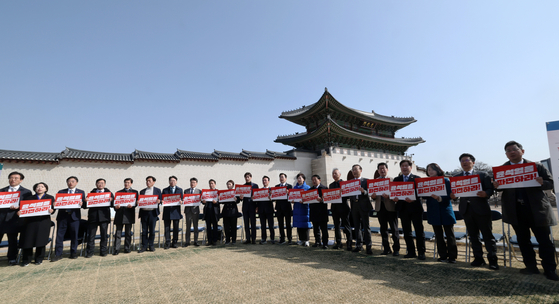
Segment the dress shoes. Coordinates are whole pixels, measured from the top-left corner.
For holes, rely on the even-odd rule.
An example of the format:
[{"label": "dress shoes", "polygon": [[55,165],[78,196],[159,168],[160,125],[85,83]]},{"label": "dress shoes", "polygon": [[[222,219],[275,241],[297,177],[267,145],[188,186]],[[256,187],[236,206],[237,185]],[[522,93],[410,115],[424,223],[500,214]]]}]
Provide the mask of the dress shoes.
[{"label": "dress shoes", "polygon": [[420,260],[425,260],[426,258],[425,254],[419,254],[417,258]]},{"label": "dress shoes", "polygon": [[485,266],[486,264],[485,260],[482,258],[475,258],[470,264],[471,266],[476,267]]},{"label": "dress shoes", "polygon": [[35,262],[35,265],[41,265],[42,263],[42,261],[39,261]]},{"label": "dress shoes", "polygon": [[208,242],[207,241],[206,246],[210,246],[214,244],[212,242]]},{"label": "dress shoes", "polygon": [[194,242],[194,244],[193,245],[197,247],[201,245],[198,244],[198,242]]},{"label": "dress shoes", "polygon": [[93,257],[93,253],[88,253],[85,257],[85,258],[89,258]]},{"label": "dress shoes", "polygon": [[438,258],[437,261],[440,262],[449,262],[449,260],[445,258]]},{"label": "dress shoes", "polygon": [[275,240],[271,240],[271,244],[273,245],[277,242]]},{"label": "dress shoes", "polygon": [[14,266],[18,264],[17,263],[16,260],[9,260],[9,264],[10,266]]},{"label": "dress shoes", "polygon": [[356,248],[351,251],[355,253],[362,251],[362,247],[358,246],[356,247],[354,247]]},{"label": "dress shoes", "polygon": [[497,261],[493,262],[490,262],[489,269],[494,270],[499,270],[499,265],[498,267]]},{"label": "dress shoes", "polygon": [[119,254],[119,250],[115,250],[112,254],[112,255],[116,255],[115,256]]},{"label": "dress shoes", "polygon": [[414,253],[409,253],[405,255],[404,254],[404,258],[415,258],[418,256]]},{"label": "dress shoes", "polygon": [[371,248],[367,248],[366,250],[366,254],[369,255],[373,255],[373,252]]},{"label": "dress shoes", "polygon": [[107,255],[107,253],[105,252],[101,253],[100,254],[101,257],[106,257]]},{"label": "dress shoes", "polygon": [[400,255],[399,252],[400,251],[396,251],[392,253],[393,256],[398,257]]},{"label": "dress shoes", "polygon": [[150,247],[150,251],[153,252],[155,252],[155,248],[154,247]]},{"label": "dress shoes", "polygon": [[323,247],[322,245],[322,249],[326,249],[324,250],[328,249],[328,246],[324,245]]},{"label": "dress shoes", "polygon": [[181,247],[185,248],[189,246],[189,244],[185,244]]},{"label": "dress shoes", "polygon": [[125,250],[124,251],[125,255],[126,254],[131,252],[131,250],[129,249]]},{"label": "dress shoes", "polygon": [[262,240],[258,243],[261,245],[267,244],[267,241],[266,240]]},{"label": "dress shoes", "polygon": [[527,267],[518,271],[522,274],[529,275],[536,274],[540,274],[540,272],[536,266],[532,267]]},{"label": "dress shoes", "polygon": [[21,264],[21,267],[25,267],[29,266],[29,263],[25,263]]},{"label": "dress shoes", "polygon": [[333,246],[333,249],[337,250],[337,249],[341,248],[341,244],[337,243]]},{"label": "dress shoes", "polygon": [[177,243],[175,242],[171,244],[171,248],[178,248]]},{"label": "dress shoes", "polygon": [[290,239],[287,244],[289,245],[293,245],[294,244]]},{"label": "dress shoes", "polygon": [[559,281],[559,277],[554,269],[552,272],[551,270],[545,270],[544,273],[547,279],[555,281]]},{"label": "dress shoes", "polygon": [[71,253],[69,258],[72,259],[77,259],[78,257],[77,253]]},{"label": "dress shoes", "polygon": [[60,260],[61,258],[61,256],[55,256],[57,255],[53,256],[50,260],[50,262],[56,262]]},{"label": "dress shoes", "polygon": [[142,253],[146,251],[146,248],[140,248],[138,251],[138,253]]},{"label": "dress shoes", "polygon": [[354,248],[350,245],[349,244],[346,248],[347,251],[352,251],[353,249]]},{"label": "dress shoes", "polygon": [[323,245],[320,243],[316,243],[312,245],[313,248],[320,247]]},{"label": "dress shoes", "polygon": [[449,258],[448,263],[455,264],[458,262],[454,259],[450,259]]},{"label": "dress shoes", "polygon": [[385,250],[379,255],[388,255],[392,253],[392,251],[390,250]]},{"label": "dress shoes", "polygon": [[164,250],[166,250],[170,248],[170,244],[167,244],[167,242],[164,246]]}]

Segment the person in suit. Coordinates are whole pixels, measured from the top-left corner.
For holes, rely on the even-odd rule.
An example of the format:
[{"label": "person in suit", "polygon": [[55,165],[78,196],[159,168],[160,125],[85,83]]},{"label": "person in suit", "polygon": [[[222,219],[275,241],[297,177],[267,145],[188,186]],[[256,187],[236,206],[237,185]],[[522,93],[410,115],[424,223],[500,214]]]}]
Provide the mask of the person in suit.
[{"label": "person in suit", "polygon": [[[216,245],[219,238],[218,223],[220,216],[220,206],[217,200],[210,201],[202,200],[201,202],[204,206],[204,218],[206,222],[206,227],[208,240],[205,246]],[[216,190],[216,184],[215,180],[211,179],[209,181],[209,186],[211,190]]]},{"label": "person in suit", "polygon": [[[56,220],[57,222],[57,233],[55,247],[55,256],[51,258],[51,262],[55,262],[61,259],[62,255],[64,238],[67,231],[68,231],[71,244],[70,255],[70,259],[76,259],[77,257],[78,236],[79,228],[80,228],[81,212],[80,208],[72,209],[58,209]],[[78,183],[78,178],[74,176],[69,176],[66,181],[68,188],[58,191],[58,193],[81,194],[82,200],[80,204],[81,208],[85,208],[85,193],[83,190],[76,188]]]},{"label": "person in suit", "polygon": [[311,179],[313,185],[309,190],[317,189],[319,196],[319,202],[315,203],[309,204],[310,214],[310,219],[313,226],[313,232],[315,239],[315,243],[312,247],[322,247],[322,249],[328,249],[328,241],[329,239],[327,223],[328,223],[328,208],[327,204],[323,202],[322,197],[322,190],[327,188],[321,184],[321,179],[319,175],[313,175]]},{"label": "person in suit", "polygon": [[367,193],[367,179],[362,177],[361,178],[362,168],[360,165],[356,164],[352,166],[352,173],[355,179],[359,179],[361,184],[360,190],[361,194],[354,196],[350,196],[351,207],[351,211],[355,226],[356,234],[356,246],[353,252],[360,252],[363,248],[363,242],[366,246],[366,254],[373,255],[372,248],[371,234],[369,222],[369,213],[373,208],[369,197]]},{"label": "person in suit", "polygon": [[[22,249],[22,266],[24,267],[29,265],[33,252],[33,247],[36,247],[35,258],[35,265],[41,265],[44,259],[46,250],[44,249],[49,242],[49,235],[51,224],[50,215],[41,215],[39,216],[25,217],[21,219],[21,231],[19,245]],[[50,200],[50,207],[49,212],[50,214],[54,213],[53,207],[54,197],[45,193],[48,193],[48,184],[41,182],[33,185],[33,190],[35,194],[26,196],[23,200]],[[21,216],[20,211],[18,211],[18,216]]]},{"label": "person in suit", "polygon": [[[293,226],[297,228],[298,237],[299,237],[298,245],[302,245],[306,247],[310,247],[309,240],[309,230],[312,226],[310,220],[310,212],[309,205],[298,202],[290,201],[293,205]],[[306,177],[302,172],[296,175],[297,182],[292,189],[300,189],[306,191],[311,188],[305,183]]]},{"label": "person in suit", "polygon": [[[334,222],[335,240],[336,243],[333,247],[333,249],[337,249],[342,248],[342,243],[341,245],[342,238],[340,229],[342,228],[344,233],[346,236],[346,249],[351,252],[352,248],[352,239],[351,226],[349,220],[351,211],[349,206],[347,197],[342,197],[342,204],[331,204],[332,218]],[[334,181],[329,185],[329,189],[337,189],[341,188],[340,183],[342,181],[341,176],[341,172],[336,167],[332,172],[332,176]]]},{"label": "person in suit", "polygon": [[[273,201],[261,201],[257,203],[257,211],[259,215],[261,228],[261,239],[260,244],[267,244],[267,235],[266,226],[268,226],[270,233],[270,239],[272,244],[275,244],[275,239],[274,218],[273,214],[274,210]],[[269,177],[265,175],[262,179],[263,184],[263,188],[269,188]]]},{"label": "person in suit", "polygon": [[[433,194],[429,197],[426,198],[428,223],[432,225],[435,235],[439,257],[438,261],[443,262],[456,263],[457,253],[457,246],[453,226],[456,222],[453,207],[450,201],[450,194],[452,193],[450,187],[450,181],[446,178],[444,178],[446,193],[444,196],[440,196]],[[435,177],[440,176],[444,177],[444,172],[437,163],[432,163],[427,166],[427,173],[429,177]]]},{"label": "person in suit", "polygon": [[[371,197],[375,202],[375,209],[377,212],[383,247],[383,251],[381,255],[393,254],[393,256],[399,256],[400,245],[397,213],[395,207],[395,203],[390,199],[388,194],[384,194],[380,197],[373,193]],[[388,175],[388,164],[382,162],[377,165],[377,170],[379,174],[378,179],[390,178]],[[392,251],[390,248],[388,226],[390,226],[393,242]]]},{"label": "person in suit", "polygon": [[[423,222],[423,206],[420,200],[412,200],[409,198],[400,201],[396,196],[393,200],[396,204],[396,208],[399,212],[405,241],[407,249],[407,253],[403,258],[414,258],[416,257],[421,260],[425,260],[425,236]],[[419,176],[411,174],[412,166],[412,161],[405,159],[400,162],[401,175],[394,178],[394,182],[414,182]],[[412,223],[416,233],[417,255],[416,252],[416,247],[414,243],[412,231]]]},{"label": "person in suit", "polygon": [[[280,235],[279,244],[286,244],[286,235],[288,240],[287,244],[292,246],[292,213],[292,207],[288,200],[277,200],[275,206],[276,214],[278,222],[279,229]],[[287,183],[287,177],[285,173],[279,173],[280,184],[279,184],[274,187],[285,187],[289,190],[293,186]]]},{"label": "person in suit", "polygon": [[[240,198],[243,202],[242,208],[245,232],[247,239],[243,244],[256,244],[256,203],[252,199],[252,197],[245,197],[241,194]],[[252,182],[252,175],[249,171],[244,174],[245,184],[243,185],[250,185],[254,189],[258,189],[258,185]]]},{"label": "person in suit", "polygon": [[[223,229],[225,233],[225,245],[236,244],[237,234],[237,219],[239,214],[237,205],[241,202],[240,198],[236,197],[234,202],[229,202],[219,203],[224,205],[221,214],[223,221]],[[234,189],[235,183],[231,180],[226,182],[227,189],[231,190]]]},{"label": "person in suit", "polygon": [[[166,240],[164,249],[169,249],[169,247],[178,248],[177,244],[178,240],[179,230],[179,223],[182,217],[180,206],[168,206],[163,208],[163,217],[165,233],[165,240]],[[181,201],[182,199],[183,189],[177,186],[176,185],[178,180],[176,176],[169,176],[169,187],[163,189],[162,194],[173,194],[177,193],[181,195]],[[173,233],[172,244],[171,241],[171,234],[170,230],[171,222],[173,223]]]},{"label": "person in suit", "polygon": [[[194,241],[193,246],[199,246],[198,241],[198,223],[200,211],[198,206],[186,206],[184,209],[185,218],[186,222],[186,231],[185,229],[186,237],[186,241],[183,247],[188,247],[190,244],[190,240],[191,236],[190,234],[191,226],[194,233]],[[198,179],[193,176],[190,180],[190,188],[185,190],[184,189],[184,194],[201,194],[201,190],[197,188]]]},{"label": "person in suit", "polygon": [[[7,234],[8,240],[8,253],[7,253],[9,265],[13,266],[18,265],[16,261],[18,252],[18,247],[19,217],[17,214],[19,208],[15,206],[11,206],[10,208],[0,208],[0,242],[2,241],[4,234]],[[31,191],[25,188],[20,185],[24,178],[24,174],[15,171],[8,174],[9,186],[0,189],[0,192],[20,192],[19,200],[31,194]]]},{"label": "person in suit", "polygon": [[[133,224],[135,224],[135,211],[137,203],[136,204],[120,205],[113,204],[115,210],[114,221],[114,225],[116,226],[114,240],[114,250],[113,255],[118,255],[120,251],[121,247],[122,230],[124,226],[125,232],[125,236],[124,253],[130,253],[131,239],[131,229]],[[138,191],[131,188],[133,183],[133,178],[126,178],[124,181],[124,188],[117,192],[122,193],[130,193],[135,194],[135,199],[138,200]]]},{"label": "person in suit", "polygon": [[[141,247],[138,251],[138,253],[142,253],[147,250],[154,252],[155,250],[154,244],[155,234],[155,227],[156,223],[159,219],[158,217],[160,213],[159,207],[155,208],[141,208],[139,214],[139,218],[141,219],[142,231],[142,243]],[[146,184],[147,188],[145,188],[140,191],[140,195],[158,195],[158,205],[161,201],[161,196],[162,194],[160,189],[154,186],[156,179],[152,176],[148,176],[146,179]]]},{"label": "person in suit", "polygon": [[497,254],[497,247],[495,238],[492,232],[492,218],[488,198],[492,196],[494,192],[494,188],[489,175],[484,172],[474,170],[475,161],[475,157],[468,153],[464,153],[458,157],[463,171],[454,176],[479,175],[482,190],[477,192],[476,197],[463,197],[457,198],[453,193],[450,198],[459,200],[459,213],[463,216],[469,236],[470,236],[472,250],[474,255],[474,259],[471,263],[471,266],[477,267],[486,265],[483,255],[482,245],[480,239],[480,231],[487,251],[487,258],[489,262],[489,268],[495,270],[499,270]]},{"label": "person in suit", "polygon": [[[108,251],[107,241],[108,243],[107,233],[111,218],[110,211],[110,207],[90,207],[88,211],[88,238],[87,243],[86,258],[90,258],[93,256],[95,247],[95,238],[99,227],[100,239],[100,256],[105,257]],[[96,179],[96,188],[92,189],[90,193],[110,193],[111,197],[110,201],[113,202],[114,196],[108,188],[105,188],[106,180],[102,178]],[[88,200],[86,197],[86,209],[88,205]]]},{"label": "person in suit", "polygon": [[[556,272],[555,248],[550,236],[550,227],[557,224],[550,201],[543,191],[553,189],[553,180],[548,170],[539,163],[535,163],[538,175],[536,182],[542,186],[536,187],[503,189],[499,189],[500,184],[496,181],[492,182],[497,191],[502,191],[501,201],[502,200],[503,221],[513,226],[518,239],[519,245],[526,268],[519,271],[524,274],[539,274],[534,251],[531,242],[530,229],[539,244],[539,254],[546,278],[555,281],[559,281],[559,277]],[[506,155],[509,160],[502,165],[507,166],[517,164],[530,163],[532,162],[523,158],[525,152],[521,144],[515,141],[510,141],[505,144],[505,149]]]}]

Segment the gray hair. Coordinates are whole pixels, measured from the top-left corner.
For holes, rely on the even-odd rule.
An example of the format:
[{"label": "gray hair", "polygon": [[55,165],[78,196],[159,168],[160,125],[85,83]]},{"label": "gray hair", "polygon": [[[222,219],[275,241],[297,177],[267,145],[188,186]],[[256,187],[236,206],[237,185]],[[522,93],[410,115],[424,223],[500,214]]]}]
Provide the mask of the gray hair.
[{"label": "gray hair", "polygon": [[341,171],[337,168],[334,168],[332,171],[333,174],[335,171]]}]

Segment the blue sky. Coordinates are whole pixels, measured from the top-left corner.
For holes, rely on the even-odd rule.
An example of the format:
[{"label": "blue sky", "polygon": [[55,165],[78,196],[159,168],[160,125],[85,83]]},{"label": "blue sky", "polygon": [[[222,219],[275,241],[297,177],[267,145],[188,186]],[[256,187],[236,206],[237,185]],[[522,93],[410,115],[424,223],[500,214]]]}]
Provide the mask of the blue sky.
[{"label": "blue sky", "polygon": [[303,131],[303,127],[278,118],[281,112],[317,102],[326,87],[337,100],[352,108],[403,117],[414,116],[417,122],[398,132],[397,137],[423,137],[427,142],[409,150],[420,167],[436,161],[445,170],[456,169],[460,153],[469,152],[490,165],[499,165],[506,161],[503,146],[510,139],[524,144],[527,159],[540,160],[549,157],[545,122],[559,120],[559,22],[558,1],[156,1],[1,1],[0,6],[0,74],[1,128],[4,134],[0,149],[32,151],[59,152],[66,147],[86,150],[124,153],[138,150],[173,153],[177,149],[205,152],[220,150],[285,151],[292,148],[273,142],[277,136]]}]

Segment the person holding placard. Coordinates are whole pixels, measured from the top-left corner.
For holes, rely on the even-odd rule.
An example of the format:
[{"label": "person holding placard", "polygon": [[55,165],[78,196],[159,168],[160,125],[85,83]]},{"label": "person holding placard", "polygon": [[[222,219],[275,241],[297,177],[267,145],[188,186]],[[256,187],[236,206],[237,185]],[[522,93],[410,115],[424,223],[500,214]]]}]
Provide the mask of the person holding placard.
[{"label": "person holding placard", "polygon": [[[0,243],[2,240],[5,233],[8,237],[8,253],[7,253],[9,265],[13,266],[18,265],[16,261],[18,252],[18,239],[17,239],[19,227],[18,222],[19,218],[17,214],[19,208],[15,206],[11,206],[7,208],[0,208]],[[25,188],[20,185],[24,179],[24,175],[18,172],[11,172],[8,176],[9,186],[0,189],[0,192],[19,192],[20,194],[19,198],[20,200],[24,197],[31,195],[31,191]]]},{"label": "person holding placard", "polygon": [[[380,231],[383,247],[383,251],[380,255],[386,255],[391,254],[394,256],[399,256],[400,244],[398,224],[398,220],[395,203],[390,199],[388,194],[378,195],[372,192],[371,197],[375,202],[375,210],[377,211],[379,226],[380,224]],[[391,179],[388,175],[388,164],[382,162],[377,165],[377,170],[379,174],[378,179]],[[392,250],[390,248],[388,226],[390,226],[393,241]]]},{"label": "person holding placard", "polygon": [[[404,200],[399,200],[398,197],[394,197],[393,200],[396,204],[396,210],[398,210],[400,217],[405,241],[407,249],[407,253],[403,258],[414,258],[416,257],[421,260],[425,260],[425,236],[423,222],[423,206],[420,200],[413,200],[408,197]],[[420,178],[417,175],[411,174],[412,164],[410,160],[405,159],[400,162],[401,175],[394,178],[394,182],[414,182],[415,178]],[[417,255],[412,231],[412,222],[416,233]]]},{"label": "person holding placard", "polygon": [[[218,223],[220,215],[220,206],[216,198],[211,201],[207,201],[202,198],[201,202],[204,206],[204,218],[206,222],[206,226],[208,241],[205,246],[215,245],[219,239]],[[211,190],[216,190],[216,184],[215,180],[211,179],[209,181],[209,186]]]},{"label": "person holding placard", "polygon": [[[559,281],[559,277],[556,272],[555,248],[550,236],[551,231],[550,227],[557,224],[552,207],[544,191],[553,189],[553,180],[548,170],[539,163],[535,164],[538,175],[535,180],[541,186],[533,187],[522,187],[502,189],[497,181],[492,182],[497,191],[502,191],[501,202],[502,200],[503,221],[513,226],[517,236],[519,245],[526,268],[519,271],[524,274],[539,274],[534,250],[531,241],[530,229],[532,231],[539,245],[539,255],[542,260],[541,264],[544,270],[544,274],[549,280]],[[515,141],[510,141],[505,144],[506,157],[510,160],[502,165],[506,166],[529,163],[533,163],[523,158],[525,152],[521,144]]]},{"label": "person holding placard", "polygon": [[[446,178],[444,178],[445,188],[447,195],[441,196],[433,194],[426,199],[428,223],[432,225],[434,231],[437,244],[437,249],[439,256],[438,261],[443,262],[456,263],[457,253],[457,249],[456,240],[453,227],[456,221],[452,205],[450,201],[451,190],[450,187],[450,181]],[[444,177],[444,173],[437,163],[432,163],[427,166],[427,173],[429,177]],[[445,234],[446,236],[446,243],[445,240]]]},{"label": "person holding placard", "polygon": [[[267,234],[266,227],[268,227],[270,234],[270,239],[272,244],[275,244],[275,238],[274,219],[273,215],[274,209],[273,202],[269,200],[270,201],[259,201],[257,204],[257,211],[259,215],[261,228],[261,239],[260,244],[267,244]],[[264,176],[262,179],[263,184],[263,188],[269,188],[269,182],[270,180],[268,176]]]},{"label": "person holding placard", "polygon": [[[124,253],[130,253],[131,239],[131,230],[132,226],[135,222],[135,211],[137,203],[133,204],[135,205],[129,204],[125,205],[121,205],[113,204],[115,210],[114,221],[114,225],[116,226],[114,238],[114,250],[113,255],[118,255],[120,251],[123,226],[125,230],[125,238]],[[138,198],[138,191],[131,188],[133,183],[132,178],[126,178],[124,181],[124,188],[117,192],[122,193],[130,193],[135,195],[136,202]]]},{"label": "person holding placard", "polygon": [[[165,244],[164,249],[174,248],[178,248],[177,244],[178,240],[179,232],[179,223],[182,218],[181,210],[180,209],[180,205],[175,206],[165,206],[163,209],[163,217],[165,233]],[[177,186],[177,182],[178,180],[176,176],[169,176],[169,187],[162,189],[162,195],[169,194],[179,194],[182,200],[183,189]],[[171,241],[171,239],[171,221],[173,225],[173,236]]]},{"label": "person holding placard", "polygon": [[313,226],[313,232],[315,239],[315,243],[312,247],[322,247],[322,249],[328,249],[328,242],[329,238],[327,226],[328,220],[328,208],[327,204],[322,201],[322,190],[327,188],[321,184],[321,179],[319,175],[313,175],[311,179],[313,186],[309,190],[317,189],[319,197],[318,203],[309,204],[310,214],[310,219]]},{"label": "person holding placard", "polygon": [[[184,210],[186,225],[186,231],[185,229],[186,237],[186,241],[183,247],[187,247],[190,245],[190,241],[191,237],[190,233],[191,227],[194,234],[194,241],[193,246],[199,246],[198,241],[198,233],[199,235],[198,226],[199,215],[200,211],[199,206],[185,206]],[[185,190],[184,189],[184,194],[201,194],[201,190],[197,188],[198,179],[193,176],[190,180],[190,188]]]},{"label": "person holding placard", "polygon": [[[310,210],[308,204],[303,204],[302,202],[298,202],[290,201],[293,205],[293,226],[297,228],[297,232],[299,237],[298,245],[310,246],[309,241],[309,230],[312,226],[311,225],[309,214]],[[305,181],[306,177],[302,172],[296,175],[297,182],[293,189],[301,189],[304,191],[310,190],[310,186],[307,185]]]},{"label": "person holding placard", "polygon": [[[237,220],[239,212],[237,204],[241,203],[241,198],[235,197],[233,202],[228,202],[222,203],[223,205],[222,213],[221,213],[223,221],[223,229],[225,233],[225,245],[236,244],[237,234]],[[228,180],[226,185],[228,190],[234,190],[235,183],[231,180]]]},{"label": "person holding placard", "polygon": [[[51,224],[51,215],[38,215],[40,216],[25,217],[21,219],[21,231],[19,245],[22,249],[22,267],[28,266],[31,261],[31,257],[33,253],[33,247],[36,247],[35,258],[35,265],[41,265],[45,256],[45,248],[49,241],[49,235]],[[23,200],[51,200],[51,205],[49,212],[50,214],[54,213],[53,207],[54,197],[47,194],[48,190],[48,184],[41,182],[33,186],[34,195],[27,195]],[[20,216],[20,210],[17,215]]]},{"label": "person holding placard", "polygon": [[[352,248],[352,234],[351,230],[350,217],[351,211],[349,206],[347,197],[342,198],[342,203],[331,204],[332,218],[334,222],[335,240],[336,244],[334,245],[333,249],[337,249],[342,248],[342,243],[341,245],[342,238],[340,229],[342,228],[344,233],[346,236],[346,249],[351,252]],[[335,168],[332,172],[332,176],[334,180],[329,186],[329,189],[337,189],[341,188],[340,183],[342,181],[341,177],[341,173],[339,169]]]},{"label": "person holding placard", "polygon": [[353,252],[360,252],[363,248],[363,242],[366,246],[366,253],[372,256],[372,246],[371,233],[369,221],[369,213],[373,208],[368,194],[367,193],[367,179],[361,177],[362,169],[360,165],[356,164],[352,166],[352,173],[355,179],[360,181],[361,186],[359,190],[360,194],[350,196],[351,208],[352,216],[354,221],[356,233],[356,246]]},{"label": "person holding placard", "polygon": [[[245,232],[247,239],[243,244],[256,244],[256,204],[251,197],[245,197],[244,195],[240,195],[240,198],[243,202],[242,208],[244,224]],[[243,185],[250,185],[252,189],[257,189],[260,187],[251,181],[252,179],[252,175],[249,171],[244,174],[245,184]]]},{"label": "person holding placard", "polygon": [[494,193],[494,188],[489,175],[484,172],[474,170],[475,161],[475,157],[468,153],[463,153],[459,158],[460,163],[463,170],[464,171],[454,176],[471,176],[478,175],[482,189],[475,194],[477,196],[457,197],[454,193],[450,195],[452,199],[459,199],[459,212],[463,217],[471,241],[471,245],[475,260],[471,262],[471,266],[477,267],[486,265],[483,255],[482,245],[480,239],[480,231],[487,251],[487,258],[489,262],[489,268],[495,270],[499,270],[497,254],[497,247],[495,238],[492,232],[492,222],[491,211],[488,200]]},{"label": "person holding placard", "polygon": [[[110,207],[106,206],[107,207],[88,207],[88,238],[87,243],[86,258],[90,258],[93,256],[95,247],[95,238],[99,227],[100,234],[100,256],[104,257],[107,255],[108,249],[107,244],[108,240],[107,236],[108,226],[111,220]],[[102,178],[96,179],[96,188],[92,189],[90,193],[110,193],[110,202],[115,198],[109,189],[105,188],[106,180]],[[86,197],[86,209],[90,200]]]},{"label": "person holding placard", "polygon": [[[277,200],[275,206],[276,214],[278,222],[280,237],[279,244],[285,244],[286,238],[287,234],[287,244],[292,246],[292,217],[293,213],[291,203],[287,200]],[[286,187],[288,192],[291,188],[292,190],[292,185],[287,183],[287,177],[285,173],[279,173],[280,184],[275,187]]]},{"label": "person holding placard", "polygon": [[63,250],[63,241],[67,230],[69,230],[71,246],[70,253],[70,259],[76,259],[77,257],[78,235],[80,226],[81,214],[81,210],[79,209],[85,207],[85,192],[82,190],[77,188],[78,178],[74,176],[69,176],[66,181],[68,188],[58,191],[58,193],[65,194],[80,194],[81,196],[80,208],[72,209],[59,209],[56,217],[57,225],[57,233],[55,247],[55,256],[51,258],[51,262],[55,262],[61,259]]},{"label": "person holding placard", "polygon": [[[139,254],[149,249],[151,252],[155,252],[154,244],[155,234],[155,230],[156,222],[159,220],[158,215],[160,214],[159,207],[155,208],[141,208],[139,212],[139,218],[141,219],[142,231],[142,242],[141,247],[138,251]],[[158,197],[157,203],[159,204],[161,200],[162,193],[160,189],[154,186],[156,178],[152,176],[148,176],[146,179],[146,184],[147,188],[145,188],[140,191],[140,195],[157,195]]]}]

